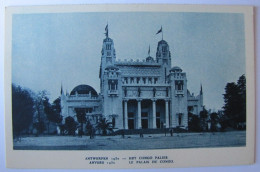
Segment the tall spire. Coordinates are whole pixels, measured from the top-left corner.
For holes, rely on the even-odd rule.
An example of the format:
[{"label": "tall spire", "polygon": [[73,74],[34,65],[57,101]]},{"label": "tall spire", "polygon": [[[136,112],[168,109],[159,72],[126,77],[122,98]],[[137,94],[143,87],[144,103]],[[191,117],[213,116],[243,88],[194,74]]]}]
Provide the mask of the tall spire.
[{"label": "tall spire", "polygon": [[201,96],[203,94],[202,85],[201,83],[200,94]]},{"label": "tall spire", "polygon": [[108,39],[108,22],[105,28],[105,31],[107,32],[104,33]]}]

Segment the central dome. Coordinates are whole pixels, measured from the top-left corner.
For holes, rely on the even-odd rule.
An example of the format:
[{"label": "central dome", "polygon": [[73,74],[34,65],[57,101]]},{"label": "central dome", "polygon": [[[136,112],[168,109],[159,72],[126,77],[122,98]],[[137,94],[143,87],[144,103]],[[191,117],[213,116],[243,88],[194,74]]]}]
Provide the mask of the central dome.
[{"label": "central dome", "polygon": [[88,85],[80,85],[76,86],[71,92],[70,95],[76,95],[76,91],[78,95],[79,94],[89,94],[91,91],[91,95],[93,96],[97,96],[97,94],[96,90],[92,87]]},{"label": "central dome", "polygon": [[173,67],[169,70],[172,72],[182,72],[182,69],[180,67],[176,66]]}]

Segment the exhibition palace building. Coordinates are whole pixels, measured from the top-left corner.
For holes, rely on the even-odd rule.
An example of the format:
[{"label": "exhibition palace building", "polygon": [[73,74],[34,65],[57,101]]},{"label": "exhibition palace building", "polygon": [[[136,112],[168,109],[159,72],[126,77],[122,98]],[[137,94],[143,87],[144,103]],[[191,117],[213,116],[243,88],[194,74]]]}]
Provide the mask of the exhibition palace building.
[{"label": "exhibition palace building", "polygon": [[[199,115],[203,108],[203,92],[201,87],[199,95],[195,96],[188,91],[187,86],[187,79],[186,74],[181,68],[176,66],[172,67],[171,56],[168,43],[163,38],[158,42],[156,54],[155,58],[150,55],[150,48],[149,46],[148,56],[142,60],[117,60],[113,41],[108,34],[108,27],[106,27],[106,36],[103,42],[101,54],[101,60],[99,76],[100,80],[100,93],[97,93],[95,89],[88,85],[78,85],[70,93],[64,93],[61,88],[61,113],[64,119],[69,116],[76,118],[76,111],[81,110],[86,114],[86,118],[94,125],[97,124],[100,118],[105,118],[110,122],[115,130],[124,129],[139,129],[172,128],[180,127],[178,128],[188,129],[188,112]],[[163,32],[161,28],[157,33]]]}]

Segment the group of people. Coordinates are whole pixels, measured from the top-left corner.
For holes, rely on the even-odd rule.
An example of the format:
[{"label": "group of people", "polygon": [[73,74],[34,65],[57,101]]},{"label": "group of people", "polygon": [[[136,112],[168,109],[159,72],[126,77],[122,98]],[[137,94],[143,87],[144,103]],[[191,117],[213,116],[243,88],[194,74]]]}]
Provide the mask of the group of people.
[{"label": "group of people", "polygon": [[[140,129],[139,134],[140,138],[143,138],[144,136],[142,129]],[[170,135],[171,136],[173,136],[174,130],[175,129],[171,128],[169,129]],[[122,130],[122,138],[125,138],[125,132],[126,131]],[[167,133],[167,129],[165,129],[165,137]]]}]

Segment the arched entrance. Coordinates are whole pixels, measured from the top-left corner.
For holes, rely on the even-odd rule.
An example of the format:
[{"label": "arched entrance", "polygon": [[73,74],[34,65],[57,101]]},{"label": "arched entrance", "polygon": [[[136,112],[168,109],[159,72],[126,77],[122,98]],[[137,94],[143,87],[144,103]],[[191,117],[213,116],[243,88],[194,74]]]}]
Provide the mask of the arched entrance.
[{"label": "arched entrance", "polygon": [[152,101],[148,99],[145,99],[141,101],[141,128],[145,129],[150,128],[152,128]]},{"label": "arched entrance", "polygon": [[127,112],[128,110],[127,115],[128,125],[128,129],[135,129],[137,125],[136,122],[137,124],[136,120],[137,122],[136,117],[137,119],[137,101],[135,100],[129,100],[127,103]]},{"label": "arched entrance", "polygon": [[166,120],[165,119],[165,100],[160,99],[156,101],[156,128],[164,128]]}]

